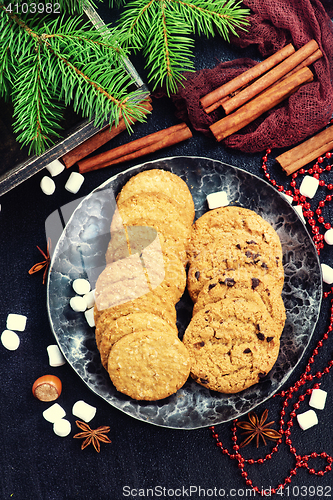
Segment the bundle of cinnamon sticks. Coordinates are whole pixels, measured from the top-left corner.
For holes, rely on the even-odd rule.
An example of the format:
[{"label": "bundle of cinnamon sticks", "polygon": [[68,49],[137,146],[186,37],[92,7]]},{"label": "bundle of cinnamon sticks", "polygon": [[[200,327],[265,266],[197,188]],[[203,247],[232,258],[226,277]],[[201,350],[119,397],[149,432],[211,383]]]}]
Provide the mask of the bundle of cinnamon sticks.
[{"label": "bundle of cinnamon sticks", "polygon": [[225,117],[210,125],[210,129],[215,137],[219,141],[238,131],[261,115],[281,102],[297,91],[301,85],[313,81],[314,76],[308,66],[323,56],[316,41],[312,40],[297,50],[290,44],[274,54],[212,92],[201,98],[200,103],[207,114],[221,106]]},{"label": "bundle of cinnamon sticks", "polygon": [[184,123],[183,123],[164,129],[110,150],[99,154],[93,157],[78,161],[79,171],[81,174],[106,167],[112,165],[135,159],[173,145],[192,137],[192,133],[188,126]]},{"label": "bundle of cinnamon sticks", "polygon": [[276,159],[288,176],[317,158],[333,149],[333,124],[304,142],[280,155]]}]

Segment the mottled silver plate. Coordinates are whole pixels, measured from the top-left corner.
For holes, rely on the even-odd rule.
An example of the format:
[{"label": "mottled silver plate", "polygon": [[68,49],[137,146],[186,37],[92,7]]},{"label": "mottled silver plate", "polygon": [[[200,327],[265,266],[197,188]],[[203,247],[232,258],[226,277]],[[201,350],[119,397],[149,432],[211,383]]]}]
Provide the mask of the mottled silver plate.
[{"label": "mottled silver plate", "polygon": [[[215,160],[198,157],[172,157],[142,164],[129,169],[111,178],[83,199],[70,218],[53,253],[48,282],[47,306],[52,329],[65,358],[90,389],[116,408],[137,419],[159,426],[182,429],[195,429],[225,422],[244,414],[273,395],[286,381],[299,362],[312,336],[320,311],[322,292],[321,269],[316,250],[306,228],[293,208],[270,184],[245,171]],[[176,394],[157,402],[144,402],[136,401],[120,393],[115,389],[101,363],[94,336],[94,329],[88,326],[83,313],[74,313],[68,303],[73,294],[72,281],[80,277],[89,279],[93,288],[98,275],[105,265],[104,255],[110,238],[109,231],[111,218],[115,208],[115,196],[130,177],[141,171],[153,168],[170,170],[185,180],[193,195],[197,218],[207,211],[206,196],[210,193],[222,190],[227,192],[229,202],[253,210],[269,222],[275,228],[282,242],[284,259],[285,281],[283,296],[287,318],[282,337],[279,357],[271,372],[255,386],[235,395],[226,395],[210,391],[190,379]],[[192,304],[187,292],[177,305],[179,331],[182,335],[191,318]]]}]

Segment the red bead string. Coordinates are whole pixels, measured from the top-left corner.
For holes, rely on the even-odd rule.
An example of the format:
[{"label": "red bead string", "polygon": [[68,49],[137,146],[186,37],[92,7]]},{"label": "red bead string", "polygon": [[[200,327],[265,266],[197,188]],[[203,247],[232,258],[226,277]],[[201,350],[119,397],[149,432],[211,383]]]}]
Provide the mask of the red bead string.
[{"label": "red bead string", "polygon": [[[331,222],[326,222],[323,216],[323,209],[327,203],[332,201],[332,194],[329,193],[333,190],[333,183],[326,183],[324,179],[320,179],[320,175],[331,171],[333,165],[329,164],[323,164],[333,157],[331,152],[327,152],[324,157],[319,157],[314,165],[307,170],[303,168],[292,174],[290,184],[290,189],[285,190],[284,186],[278,184],[271,176],[268,172],[267,161],[271,150],[267,148],[265,156],[262,159],[262,167],[265,176],[268,181],[281,192],[293,198],[293,201],[302,207],[304,217],[307,218],[308,222],[312,229],[313,236],[313,240],[319,256],[322,248],[324,248],[324,234],[320,233],[320,227],[324,228],[325,231],[331,229]],[[299,174],[308,174],[319,180],[319,186],[327,189],[328,193],[323,200],[319,201],[317,208],[312,211],[310,202],[305,197],[300,194],[300,191],[297,187],[296,180]]]},{"label": "red bead string", "polygon": [[[274,488],[270,488],[270,495],[281,492],[292,480],[299,468],[306,468],[310,474],[321,477],[332,469],[333,457],[325,452],[314,452],[302,456],[298,454],[291,438],[291,432],[296,414],[307,395],[311,395],[313,390],[321,385],[317,382],[303,394],[299,394],[288,417],[286,417],[288,407],[291,403],[291,400],[307,382],[312,382],[316,379],[320,380],[329,373],[333,366],[333,359],[331,359],[323,370],[312,373],[315,358],[333,330],[333,297],[331,297],[330,316],[329,325],[321,340],[317,344],[310,357],[303,373],[293,386],[288,389],[277,394],[273,397],[281,397],[282,407],[280,412],[279,429],[282,437],[264,458],[254,459],[245,459],[241,453],[238,443],[236,423],[239,419],[234,419],[232,427],[232,451],[228,450],[223,444],[214,426],[210,427],[216,446],[220,448],[223,454],[238,462],[238,468],[247,485],[257,493],[265,497],[265,490],[254,485],[245,469],[246,465],[262,464],[271,459],[278,451],[283,439],[295,459],[295,464],[283,481]],[[296,187],[296,180],[299,174],[307,174],[319,179],[321,174],[331,171],[332,165],[323,165],[332,157],[332,153],[326,153],[325,157],[319,157],[315,165],[307,170],[301,169],[292,175],[292,179],[290,183],[290,189],[286,189],[275,181],[268,172],[267,159],[272,150],[268,149],[262,159],[262,169],[267,180],[280,191],[293,198],[293,201],[302,206],[303,213],[312,229],[314,243],[319,256],[324,244],[324,235],[320,232],[320,228],[327,230],[331,228],[331,224],[324,219],[323,212],[324,206],[332,200],[332,194],[327,194],[323,200],[319,201],[318,206],[315,210],[311,210],[311,205]],[[326,464],[324,468],[317,470],[309,466],[309,459],[319,458],[326,460]],[[319,182],[319,186],[326,188],[329,192],[333,190],[333,184],[326,183],[322,178]],[[333,292],[333,287],[328,291],[324,291],[324,298],[328,298]]]}]

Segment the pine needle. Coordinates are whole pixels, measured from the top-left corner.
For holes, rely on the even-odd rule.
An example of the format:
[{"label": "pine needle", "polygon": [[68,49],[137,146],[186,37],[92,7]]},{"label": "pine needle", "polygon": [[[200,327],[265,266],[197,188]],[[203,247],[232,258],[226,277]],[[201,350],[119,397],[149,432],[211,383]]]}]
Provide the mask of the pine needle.
[{"label": "pine needle", "polygon": [[[14,111],[14,120],[13,129],[20,143],[29,147],[29,154],[40,155],[59,138],[64,108],[71,104],[76,112],[89,119],[93,119],[96,127],[100,127],[106,122],[117,125],[121,114],[124,118],[130,132],[134,120],[144,121],[146,114],[140,103],[143,98],[143,91],[135,89],[132,78],[125,69],[122,61],[128,54],[128,49],[121,49],[116,30],[110,27],[96,28],[84,22],[82,15],[56,17],[18,14],[11,9],[6,10],[6,5],[0,1],[0,95],[12,100]],[[75,0],[64,0],[68,8],[80,8],[80,3],[74,5]]]}]

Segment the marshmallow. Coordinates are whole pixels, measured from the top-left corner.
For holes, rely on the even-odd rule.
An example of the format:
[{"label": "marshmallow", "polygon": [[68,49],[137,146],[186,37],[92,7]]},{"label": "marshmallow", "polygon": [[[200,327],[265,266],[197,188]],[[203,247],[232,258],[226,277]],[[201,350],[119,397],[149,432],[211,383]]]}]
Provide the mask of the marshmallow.
[{"label": "marshmallow", "polygon": [[47,350],[49,358],[49,362],[50,366],[55,367],[61,366],[65,364],[67,362],[66,361],[57,345],[48,345]]},{"label": "marshmallow", "polygon": [[44,176],[41,181],[40,184],[40,186],[44,194],[48,195],[52,195],[55,191],[55,187],[56,187],[54,182],[50,177],[46,176]]},{"label": "marshmallow", "polygon": [[26,325],[27,317],[23,315],[10,313],[12,314],[8,314],[7,319],[6,325],[8,330],[12,330],[19,331],[21,332],[25,330]]},{"label": "marshmallow", "polygon": [[322,273],[323,277],[323,281],[329,285],[333,283],[333,268],[325,264],[321,264]]},{"label": "marshmallow", "polygon": [[86,305],[86,301],[83,297],[76,295],[70,299],[70,305],[72,309],[76,312],[83,312],[85,311],[87,307]]},{"label": "marshmallow", "polygon": [[316,414],[314,410],[309,410],[301,414],[297,415],[297,420],[302,430],[306,430],[312,427],[313,426],[318,424],[318,419]]},{"label": "marshmallow", "polygon": [[301,205],[298,205],[293,207],[300,217],[304,223],[306,223],[305,216],[304,218],[302,207]]},{"label": "marshmallow", "polygon": [[212,194],[207,195],[207,201],[209,209],[213,209],[228,205],[229,204],[227,196],[227,193],[223,191],[219,191],[221,192],[210,193]]},{"label": "marshmallow", "polygon": [[77,172],[72,172],[69,177],[65,185],[65,189],[70,192],[74,194],[78,192],[82,185],[84,181],[84,176],[81,174]]},{"label": "marshmallow", "polygon": [[83,297],[86,302],[87,309],[88,309],[92,308],[95,304],[95,290],[91,290],[91,291],[83,296]]},{"label": "marshmallow", "polygon": [[20,341],[18,335],[14,332],[10,330],[4,330],[2,333],[1,337],[1,341],[4,347],[9,350],[13,351],[17,349],[19,347]]},{"label": "marshmallow", "polygon": [[319,389],[313,389],[309,402],[309,405],[314,408],[322,410],[325,406],[327,394],[327,392],[322,390],[318,388]]},{"label": "marshmallow", "polygon": [[328,230],[324,233],[324,238],[325,242],[329,245],[333,245],[333,228],[332,228]]},{"label": "marshmallow", "polygon": [[90,422],[92,420],[96,413],[96,408],[88,404],[82,400],[79,400],[73,405],[72,412],[76,417],[80,418],[86,422]]},{"label": "marshmallow", "polygon": [[48,171],[52,177],[54,177],[61,173],[65,168],[65,166],[57,159],[53,161],[45,167]]},{"label": "marshmallow", "polygon": [[85,279],[79,278],[74,280],[72,286],[75,292],[79,295],[84,295],[90,292],[91,288],[89,281],[88,281]]},{"label": "marshmallow", "polygon": [[90,308],[91,309],[86,310],[84,314],[87,322],[90,327],[94,327],[95,326],[94,313],[94,307]]},{"label": "marshmallow", "polygon": [[54,423],[63,418],[66,414],[65,410],[57,403],[55,403],[43,412],[43,416],[48,422],[53,423]]},{"label": "marshmallow", "polygon": [[55,421],[53,425],[53,430],[56,435],[61,437],[65,437],[69,435],[71,431],[71,425],[69,421],[63,418],[60,419]]},{"label": "marshmallow", "polygon": [[311,176],[307,175],[303,178],[303,179],[299,189],[300,190],[300,194],[309,198],[313,198],[315,195],[319,185],[319,180]]}]

